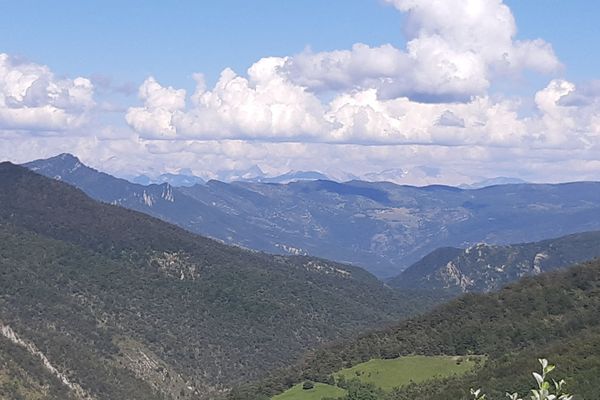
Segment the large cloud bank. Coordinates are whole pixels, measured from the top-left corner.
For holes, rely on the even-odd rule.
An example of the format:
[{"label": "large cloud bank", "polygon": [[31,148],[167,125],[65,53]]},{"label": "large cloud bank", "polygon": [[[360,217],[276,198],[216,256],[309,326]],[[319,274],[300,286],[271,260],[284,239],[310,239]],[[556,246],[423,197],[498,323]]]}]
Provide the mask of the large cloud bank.
[{"label": "large cloud bank", "polygon": [[[161,83],[151,76],[146,78],[138,89],[138,102],[106,117],[89,78],[57,78],[48,67],[0,54],[0,156],[22,160],[61,151],[76,152],[89,162],[113,171],[134,170],[141,165],[149,171],[190,167],[209,176],[214,170],[244,168],[256,164],[276,174],[291,169],[318,169],[333,173],[344,170],[356,173],[401,166],[408,177],[413,170],[418,178],[408,183],[459,183],[478,176],[518,175],[531,180],[593,179],[600,164],[600,83],[574,83],[563,78],[564,67],[548,42],[541,39],[517,39],[517,26],[510,9],[500,0],[386,0],[391,11],[404,14],[403,32],[406,46],[354,44],[351,48],[325,52],[305,51],[296,55],[260,58],[243,74],[225,68],[215,84],[208,87],[201,73],[194,74],[195,89],[188,91]],[[532,72],[548,82],[527,94],[500,93],[494,89],[508,82],[518,82]],[[60,143],[47,134],[61,132]],[[121,125],[113,123],[117,112]]]},{"label": "large cloud bank", "polygon": [[495,79],[510,79],[529,71],[551,74],[560,70],[561,65],[549,44],[540,39],[520,41],[515,39],[516,24],[509,8],[498,0],[443,1],[439,0],[387,0],[396,8],[407,15],[405,29],[407,40],[406,49],[398,49],[389,44],[376,47],[356,43],[352,49],[318,53],[307,52],[287,57],[268,57],[257,61],[243,77],[228,69],[224,70],[214,88],[208,90],[201,75],[197,75],[197,88],[189,98],[184,90],[161,86],[152,76],[144,82],[139,91],[143,106],[129,108],[126,119],[129,125],[147,139],[196,140],[226,139],[366,144],[404,144],[449,145],[481,144],[497,146],[516,146],[533,141],[545,145],[562,144],[554,134],[541,133],[553,118],[560,122],[560,97],[569,93],[555,93],[558,87],[572,84],[553,82],[535,97],[539,107],[539,118],[520,118],[518,101],[490,97],[488,90]]}]

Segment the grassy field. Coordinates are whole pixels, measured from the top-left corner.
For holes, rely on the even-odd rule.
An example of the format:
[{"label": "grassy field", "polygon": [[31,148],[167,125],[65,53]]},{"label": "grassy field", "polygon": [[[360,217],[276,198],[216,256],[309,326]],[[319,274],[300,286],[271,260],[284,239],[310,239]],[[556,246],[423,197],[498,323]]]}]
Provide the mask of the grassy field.
[{"label": "grassy field", "polygon": [[[467,357],[451,356],[408,356],[395,359],[375,359],[338,372],[335,376],[338,381],[341,375],[347,380],[358,379],[364,382],[369,382],[386,391],[413,382],[421,382],[426,380],[464,374],[474,368],[482,357],[474,356]],[[271,400],[320,400],[325,397],[340,397],[347,393],[343,389],[326,384],[316,383],[314,389],[308,390],[302,390],[302,383],[275,397]]]},{"label": "grassy field", "polygon": [[315,383],[315,387],[313,389],[307,390],[302,389],[302,384],[299,384],[293,387],[281,394],[273,397],[273,400],[320,400],[326,397],[342,397],[346,392],[345,390],[338,387],[320,383]]},{"label": "grassy field", "polygon": [[357,378],[364,382],[372,383],[384,390],[388,391],[396,387],[404,385],[412,382],[421,382],[430,379],[447,377],[456,374],[463,374],[471,370],[476,366],[475,357],[429,356],[409,356],[395,359],[376,359],[360,364],[348,369],[341,370],[337,375],[343,375],[347,380]]}]

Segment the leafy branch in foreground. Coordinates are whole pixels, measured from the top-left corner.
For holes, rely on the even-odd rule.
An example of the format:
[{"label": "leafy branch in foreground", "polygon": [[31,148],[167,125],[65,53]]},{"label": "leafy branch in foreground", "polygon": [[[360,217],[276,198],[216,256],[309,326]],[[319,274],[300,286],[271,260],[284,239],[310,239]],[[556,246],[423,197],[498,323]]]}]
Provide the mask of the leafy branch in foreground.
[{"label": "leafy branch in foreground", "polygon": [[[563,392],[564,380],[557,381],[552,379],[551,383],[547,378],[547,375],[555,369],[555,365],[548,364],[547,359],[539,359],[542,369],[541,374],[533,371],[533,376],[535,379],[537,384],[537,388],[531,390],[530,400],[572,400],[573,396]],[[481,389],[475,390],[471,389],[471,394],[474,398],[474,400],[486,400],[486,395],[481,393]],[[523,400],[518,393],[506,393],[506,396],[511,400]]]}]

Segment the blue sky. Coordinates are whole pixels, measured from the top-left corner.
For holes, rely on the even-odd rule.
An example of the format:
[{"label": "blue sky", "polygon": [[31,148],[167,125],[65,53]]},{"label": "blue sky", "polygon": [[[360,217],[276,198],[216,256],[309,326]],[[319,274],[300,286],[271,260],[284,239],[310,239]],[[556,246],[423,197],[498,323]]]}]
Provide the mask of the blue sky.
[{"label": "blue sky", "polygon": [[[171,2],[134,0],[125,1],[109,0],[101,3],[75,0],[68,1],[42,2],[36,0],[0,1],[0,50],[45,63],[58,73],[69,75],[103,74],[121,82],[140,82],[148,75],[153,75],[171,85],[191,86],[190,74],[201,71],[214,81],[225,66],[241,72],[264,55],[286,55],[298,53],[308,46],[318,51],[348,48],[358,41],[374,46],[386,43],[402,46],[405,42],[401,34],[402,15],[390,11],[391,6],[376,0],[311,0],[293,1],[265,0],[177,1],[175,8]],[[600,3],[587,0],[558,0],[536,1],[511,0],[504,2],[511,7],[519,26],[518,37],[543,38],[552,44],[556,52],[567,65],[566,74],[569,79],[594,79],[600,66],[600,52],[593,50],[600,37],[600,26],[596,17],[600,14]]]},{"label": "blue sky", "polygon": [[389,6],[367,1],[324,2],[315,0],[292,2],[284,2],[276,0],[254,2],[227,0],[215,2],[179,1],[176,8],[170,2],[127,1],[106,1],[101,8],[96,2],[74,1],[56,2],[33,1],[3,2],[3,11],[0,17],[1,44],[4,51],[44,61],[56,70],[70,75],[100,73],[113,75],[119,79],[141,82],[149,73],[171,84],[189,84],[190,75],[200,70],[215,79],[223,68],[230,67],[241,72],[264,55],[285,55],[300,52],[307,46],[322,50],[350,47],[355,42],[378,44],[389,42],[391,37],[401,42],[398,32],[400,15],[389,12]]},{"label": "blue sky", "polygon": [[[0,52],[8,56],[5,79],[12,69],[23,75],[25,63],[49,70],[35,72],[51,94],[53,80],[60,81],[61,100],[43,96],[55,110],[50,122],[30,120],[32,109],[43,119],[41,99],[18,99],[23,114],[10,102],[4,123],[0,108],[0,156],[19,161],[63,150],[78,153],[85,161],[120,174],[171,171],[188,167],[200,174],[216,174],[218,169],[243,169],[255,164],[272,173],[314,167],[336,176],[348,171],[359,175],[392,168],[404,170],[398,180],[416,183],[454,183],[499,175],[517,176],[531,180],[573,180],[593,177],[597,171],[597,81],[600,59],[598,50],[600,3],[588,1],[503,1],[516,21],[517,35],[501,34],[510,28],[500,0],[448,0],[448,16],[437,15],[436,0],[425,0],[415,6],[408,0],[201,1],[154,2],[140,1],[20,1],[0,1]],[[240,78],[249,81],[243,92],[217,92],[221,72],[229,67],[236,73],[223,83]],[[195,73],[204,73],[204,103],[200,106],[194,103]],[[269,56],[280,59],[261,63],[260,77],[247,76],[247,68]],[[501,54],[487,54],[498,42],[510,59],[504,66]],[[255,109],[243,102],[221,107],[223,99],[236,95],[234,101],[256,101]],[[285,71],[286,81],[275,86],[272,71]],[[431,64],[439,62],[453,67],[440,74]],[[423,165],[443,170],[439,176],[428,176]],[[459,22],[471,12],[482,13],[474,21]],[[254,86],[269,81],[269,91],[259,93]],[[448,154],[457,149],[470,157],[458,159]],[[406,43],[411,40],[423,50],[411,52]],[[573,120],[576,126],[557,126],[558,120]],[[325,59],[329,69],[313,69]],[[547,164],[561,165],[562,170],[546,169]],[[288,158],[272,157],[280,149]],[[92,84],[75,83],[80,76]],[[351,50],[357,42],[368,47]],[[527,42],[531,50],[524,50],[520,43]],[[272,114],[284,107],[284,116]],[[430,59],[440,51],[443,59]],[[141,87],[148,96],[138,98]],[[429,119],[438,123],[418,125]],[[587,104],[575,110],[571,104]],[[68,91],[77,86],[77,96]],[[32,84],[26,78],[20,85]],[[307,153],[319,154],[314,160]],[[573,158],[582,160],[576,167]]]}]

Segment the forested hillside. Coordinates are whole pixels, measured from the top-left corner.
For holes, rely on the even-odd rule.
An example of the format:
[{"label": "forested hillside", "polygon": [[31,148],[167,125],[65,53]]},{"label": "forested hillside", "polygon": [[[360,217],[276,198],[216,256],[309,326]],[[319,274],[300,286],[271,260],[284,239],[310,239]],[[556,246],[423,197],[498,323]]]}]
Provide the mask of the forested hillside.
[{"label": "forested hillside", "polygon": [[330,382],[332,373],[370,359],[381,358],[385,359],[414,354],[425,355],[483,355],[488,358],[483,367],[461,377],[407,386],[387,394],[368,397],[389,400],[441,400],[470,398],[469,389],[481,387],[494,399],[505,399],[505,392],[523,391],[532,385],[530,371],[537,369],[537,358],[550,358],[559,368],[568,385],[568,390],[577,395],[576,399],[596,399],[600,389],[600,313],[600,262],[596,261],[560,272],[547,273],[533,278],[526,278],[495,293],[465,295],[424,315],[399,323],[393,328],[372,332],[357,339],[331,346],[309,354],[301,364],[283,371],[264,381],[239,388],[230,399],[262,399],[284,390],[293,383],[309,379],[319,382]]},{"label": "forested hillside", "polygon": [[95,399],[175,399],[214,398],[237,382],[264,377],[272,370],[290,363],[306,350],[326,341],[352,335],[367,328],[385,325],[429,306],[431,298],[414,293],[399,293],[387,287],[364,270],[313,258],[272,256],[227,246],[193,234],[146,215],[115,206],[99,203],[67,184],[49,179],[7,162],[0,165],[0,358],[0,398]]}]

